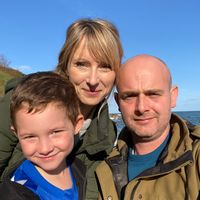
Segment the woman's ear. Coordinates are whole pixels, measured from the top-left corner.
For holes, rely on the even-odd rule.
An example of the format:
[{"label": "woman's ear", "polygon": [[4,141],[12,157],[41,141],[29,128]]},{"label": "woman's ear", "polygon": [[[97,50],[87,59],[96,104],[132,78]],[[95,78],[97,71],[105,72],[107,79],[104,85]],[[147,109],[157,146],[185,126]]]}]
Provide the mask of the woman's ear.
[{"label": "woman's ear", "polygon": [[76,120],[75,129],[75,134],[78,134],[83,125],[84,120],[84,116],[81,114],[79,114]]}]

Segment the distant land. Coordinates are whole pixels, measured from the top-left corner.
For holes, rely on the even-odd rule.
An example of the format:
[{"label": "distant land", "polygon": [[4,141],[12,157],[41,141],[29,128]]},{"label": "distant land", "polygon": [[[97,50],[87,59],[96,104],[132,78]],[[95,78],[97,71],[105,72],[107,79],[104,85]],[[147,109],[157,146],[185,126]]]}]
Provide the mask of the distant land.
[{"label": "distant land", "polygon": [[121,117],[121,113],[110,113],[110,119],[115,120],[122,118]]},{"label": "distant land", "polygon": [[4,92],[4,88],[6,83],[7,83],[7,81],[13,78],[19,77],[23,75],[24,74],[19,71],[14,69],[13,69],[9,67],[7,67],[0,65],[0,97],[3,96]]},{"label": "distant land", "polygon": [[[110,118],[113,120],[121,119],[122,118],[121,113],[110,113]],[[172,112],[176,113],[180,115],[183,115],[184,113],[184,115],[188,113],[188,114],[192,113],[196,113],[194,112],[198,113],[199,116],[200,111],[174,111]]]},{"label": "distant land", "polygon": [[[182,118],[187,120],[196,125],[200,125],[200,111],[172,111],[175,113],[182,117]],[[120,123],[122,123],[122,118],[121,113],[110,113],[110,119],[111,119],[118,122],[121,121]]]}]

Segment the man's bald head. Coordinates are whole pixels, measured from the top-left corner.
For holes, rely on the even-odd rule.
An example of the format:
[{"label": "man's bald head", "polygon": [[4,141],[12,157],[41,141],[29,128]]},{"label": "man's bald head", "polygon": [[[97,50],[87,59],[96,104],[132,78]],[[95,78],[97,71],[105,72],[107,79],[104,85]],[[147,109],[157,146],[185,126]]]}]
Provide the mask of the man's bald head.
[{"label": "man's bald head", "polygon": [[[169,88],[171,88],[172,84],[172,80],[170,71],[165,62],[157,57],[145,54],[141,54],[131,58],[124,63],[120,69],[118,74],[117,81],[117,88],[121,81],[121,79],[128,78],[127,75],[130,75],[134,73],[140,73],[143,71],[148,71],[153,73],[157,73],[158,76],[162,75],[167,81],[169,85]],[[128,74],[127,72],[128,70]]]}]

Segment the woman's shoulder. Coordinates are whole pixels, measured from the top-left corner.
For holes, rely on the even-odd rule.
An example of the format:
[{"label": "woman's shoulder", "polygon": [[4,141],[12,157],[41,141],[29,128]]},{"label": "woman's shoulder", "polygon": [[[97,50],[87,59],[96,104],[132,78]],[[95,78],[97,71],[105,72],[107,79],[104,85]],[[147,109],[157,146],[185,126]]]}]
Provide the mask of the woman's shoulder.
[{"label": "woman's shoulder", "polygon": [[5,88],[5,94],[6,94],[15,87],[16,87],[17,84],[21,81],[23,77],[18,77],[16,78],[11,79],[6,83]]}]

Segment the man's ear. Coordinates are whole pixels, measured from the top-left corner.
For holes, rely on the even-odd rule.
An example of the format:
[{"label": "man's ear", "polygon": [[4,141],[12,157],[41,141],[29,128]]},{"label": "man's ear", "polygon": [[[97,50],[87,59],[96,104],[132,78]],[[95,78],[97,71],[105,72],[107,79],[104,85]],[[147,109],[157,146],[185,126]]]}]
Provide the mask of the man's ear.
[{"label": "man's ear", "polygon": [[177,107],[176,106],[176,105],[178,94],[178,87],[177,86],[173,86],[171,89],[170,94],[171,92],[171,108]]},{"label": "man's ear", "polygon": [[114,95],[115,100],[118,106],[118,109],[120,113],[119,99],[119,96],[117,92],[115,92]]},{"label": "man's ear", "polygon": [[76,120],[75,130],[75,134],[78,134],[83,125],[84,120],[84,116],[81,114],[79,114]]}]

